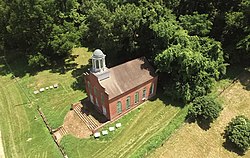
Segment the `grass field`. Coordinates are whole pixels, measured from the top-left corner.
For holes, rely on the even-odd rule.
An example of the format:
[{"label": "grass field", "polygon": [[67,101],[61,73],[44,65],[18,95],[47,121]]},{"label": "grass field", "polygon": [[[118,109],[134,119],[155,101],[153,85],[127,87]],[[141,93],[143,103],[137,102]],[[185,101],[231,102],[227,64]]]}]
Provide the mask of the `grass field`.
[{"label": "grass field", "polygon": [[71,136],[62,139],[62,144],[66,151],[69,157],[80,158],[85,157],[89,158],[93,158],[97,157],[99,158],[110,157],[108,158],[128,157],[135,152],[149,139],[156,133],[166,126],[173,118],[176,114],[183,109],[169,105],[165,105],[161,99],[155,99],[157,100],[147,102],[118,121],[122,123],[122,128],[117,130],[112,134],[106,137],[99,139],[95,140],[94,138],[88,139],[78,139]]},{"label": "grass field", "polygon": [[[63,63],[62,66],[57,66],[49,69],[36,72],[29,72],[22,58],[14,57],[9,56],[8,61],[13,72],[12,73],[1,58],[0,63],[0,127],[5,154],[6,157],[21,158],[31,157],[40,158],[53,158],[62,157],[57,148],[43,122],[36,110],[37,106],[40,106],[52,127],[56,128],[62,125],[65,115],[69,110],[71,104],[80,100],[86,97],[84,89],[82,73],[86,70],[86,66],[91,55],[85,48],[78,48],[73,51],[72,57]],[[186,108],[182,108],[166,103],[167,99],[159,96],[154,100],[148,101],[143,105],[129,113],[118,121],[122,123],[122,127],[109,135],[96,140],[94,138],[84,139],[78,139],[69,135],[63,138],[61,143],[69,158],[115,157],[137,157],[143,153],[149,154],[147,150],[158,147],[147,145],[153,142],[159,140],[158,145],[162,143],[162,138],[170,138],[167,142],[149,157],[219,157],[236,157],[237,155],[226,150],[222,145],[224,141],[220,135],[223,131],[226,124],[232,117],[243,112],[250,117],[249,108],[245,105],[249,105],[249,86],[245,83],[250,78],[246,75],[240,79],[240,81],[228,90],[224,92],[220,98],[224,101],[224,109],[221,115],[208,131],[204,131],[195,124],[184,124],[180,129],[174,132],[178,128],[181,123],[186,112]],[[33,91],[55,84],[59,83],[59,88],[51,90],[35,95]],[[231,80],[223,80],[220,84],[216,85],[217,88],[223,87]],[[103,128],[107,128],[112,125],[108,125]],[[15,73],[16,79],[12,78]],[[248,152],[245,157],[250,156]],[[174,131],[173,136],[169,137]]]},{"label": "grass field", "polygon": [[[67,60],[61,67],[59,66],[44,70],[36,71],[30,71],[22,57],[8,55],[7,60],[12,70],[8,68],[3,59],[1,59],[0,64],[0,126],[5,154],[7,158],[11,157],[15,158],[40,157],[56,158],[61,156],[44,124],[36,110],[37,106],[40,106],[48,120],[49,123],[54,129],[62,125],[65,115],[69,110],[71,104],[80,100],[86,97],[84,90],[82,73],[86,70],[86,66],[91,55],[85,48],[79,48],[73,50],[72,58]],[[149,101],[139,107],[118,121],[122,123],[122,127],[113,133],[98,140],[92,138],[88,139],[77,139],[70,135],[62,139],[62,144],[68,156],[73,158],[90,157],[128,157],[139,149],[153,136],[164,129],[175,116],[183,111],[180,107],[165,104],[163,98]],[[32,91],[47,87],[56,83],[59,83],[59,88],[51,90],[45,90],[45,92],[35,95]],[[15,73],[16,79],[12,75]]]},{"label": "grass field", "polygon": [[42,120],[38,115],[37,121],[33,117],[37,116],[37,112],[33,106],[35,104],[29,104],[23,93],[20,88],[11,77],[11,74],[6,76],[0,76],[0,128],[2,135],[2,139],[6,158],[26,158],[30,157],[35,158],[56,157],[60,157],[60,154],[57,149],[49,133]]},{"label": "grass field", "polygon": [[173,158],[192,158],[196,157],[209,158],[218,158],[216,157],[225,158],[230,158],[239,157],[250,158],[250,150],[245,155],[241,156],[237,155],[235,152],[231,152],[230,146],[225,145],[225,148],[223,144],[225,141],[222,135],[224,131],[225,127],[231,119],[237,115],[241,115],[242,114],[250,118],[250,107],[249,109],[250,101],[250,72],[247,68],[244,73],[240,75],[238,82],[233,85],[223,92],[219,98],[223,101],[223,105],[224,109],[221,114],[219,118],[214,122],[209,130],[205,131],[201,129],[198,125],[194,123],[190,124],[186,123],[161,147],[148,157],[153,158],[166,158],[164,157]]},{"label": "grass field", "polygon": [[[22,57],[16,57],[8,56],[7,60],[13,72],[10,71],[2,57],[0,60],[0,130],[1,130],[5,155],[7,158],[11,157],[15,158],[38,157],[36,158],[51,157],[55,158],[61,156],[42,120],[36,110],[37,106],[39,105],[53,128],[56,128],[63,123],[64,117],[69,110],[71,104],[87,96],[82,91],[81,68],[88,63],[88,60],[91,54],[87,49],[80,48],[74,50],[73,53],[74,60],[66,61],[65,67],[58,67],[54,69],[46,70],[36,73],[30,73],[26,72],[28,68]],[[60,88],[46,91],[37,95],[33,95],[33,91],[43,87],[46,87],[54,84],[59,83],[59,87]],[[13,79],[13,73],[14,73],[17,79]]]}]

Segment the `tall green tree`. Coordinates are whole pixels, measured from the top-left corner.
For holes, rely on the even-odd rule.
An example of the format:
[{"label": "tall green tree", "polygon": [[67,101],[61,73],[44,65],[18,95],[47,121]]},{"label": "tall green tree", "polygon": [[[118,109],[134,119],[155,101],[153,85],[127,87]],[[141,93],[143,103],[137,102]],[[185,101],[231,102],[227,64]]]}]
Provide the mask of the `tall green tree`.
[{"label": "tall green tree", "polygon": [[171,46],[161,53],[157,55],[155,59],[155,63],[159,71],[167,74],[165,77],[170,79],[170,83],[167,84],[166,93],[172,97],[179,99],[187,103],[197,97],[207,94],[210,90],[215,80],[218,80],[224,73],[225,75],[226,65],[224,64],[223,53],[219,42],[216,42],[211,39],[207,38],[200,38],[196,36],[184,36],[183,33],[180,39],[179,37],[177,42],[180,44]]},{"label": "tall green tree", "polygon": [[210,31],[212,28],[212,23],[208,18],[208,14],[198,14],[198,12],[195,12],[191,15],[182,15],[179,17],[180,23],[181,26],[186,30],[188,30],[189,35],[193,35],[204,36],[208,35]]}]

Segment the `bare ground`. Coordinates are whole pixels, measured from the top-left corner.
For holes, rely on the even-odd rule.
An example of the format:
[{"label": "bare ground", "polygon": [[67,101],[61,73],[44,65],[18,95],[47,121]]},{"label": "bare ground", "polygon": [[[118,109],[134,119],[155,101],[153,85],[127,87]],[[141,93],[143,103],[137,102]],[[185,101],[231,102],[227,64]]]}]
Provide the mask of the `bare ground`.
[{"label": "bare ground", "polygon": [[69,111],[65,117],[63,125],[67,132],[72,135],[78,138],[88,138],[92,133],[84,123],[79,117],[72,109],[71,111]]},{"label": "bare ground", "polygon": [[223,103],[224,109],[220,116],[211,126],[211,128],[206,131],[202,129],[195,123],[190,124],[186,123],[164,144],[148,157],[157,158],[155,157],[166,158],[200,158],[198,157],[207,158],[229,158],[242,157],[246,158],[250,157],[250,150],[242,156],[236,153],[231,151],[230,147],[224,145],[225,140],[223,137],[224,130],[230,120],[237,115],[244,115],[250,118],[250,92],[248,88],[250,84],[250,73],[247,72],[241,75],[239,80],[231,87],[221,94],[220,98],[225,102]]}]

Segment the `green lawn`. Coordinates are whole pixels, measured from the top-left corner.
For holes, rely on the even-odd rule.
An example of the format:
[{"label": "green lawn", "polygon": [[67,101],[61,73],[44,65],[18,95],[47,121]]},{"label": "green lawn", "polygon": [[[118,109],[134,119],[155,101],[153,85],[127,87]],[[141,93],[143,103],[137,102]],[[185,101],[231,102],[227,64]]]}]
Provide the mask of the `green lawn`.
[{"label": "green lawn", "polygon": [[[22,58],[14,57],[9,56],[8,61],[17,78],[20,87],[12,76],[12,74],[5,65],[1,58],[0,67],[0,108],[1,116],[0,129],[2,133],[4,148],[7,157],[43,157],[56,158],[61,156],[44,124],[36,110],[37,106],[40,106],[52,127],[56,128],[62,125],[65,115],[69,110],[71,104],[80,100],[86,97],[84,90],[83,79],[82,73],[87,70],[86,66],[91,55],[85,48],[74,49],[72,58],[67,60],[65,64],[61,67],[55,67],[51,69],[36,72],[28,73]],[[77,139],[70,135],[62,139],[62,144],[68,156],[73,158],[92,157],[128,157],[134,154],[139,150],[144,149],[145,144],[160,132],[165,130],[176,115],[183,111],[180,107],[176,107],[171,105],[167,105],[159,98],[153,101],[148,101],[137,109],[134,110],[118,121],[122,123],[122,127],[111,134],[98,140],[92,138],[88,139]],[[59,83],[59,88],[50,90],[45,90],[45,92],[35,95],[33,91],[55,84]],[[31,101],[31,104],[26,97],[25,93]],[[108,128],[110,125],[103,128]]]},{"label": "green lawn", "polygon": [[[43,122],[38,114],[36,109],[38,105],[41,107],[50,124],[54,128],[56,128],[63,124],[64,117],[69,110],[71,104],[78,101],[86,96],[82,89],[83,81],[81,75],[81,69],[87,64],[91,54],[84,48],[78,48],[73,51],[74,60],[66,61],[67,64],[64,68],[60,67],[50,70],[46,70],[31,74],[27,73],[27,65],[21,56],[9,56],[7,57],[9,65],[17,78],[13,79],[12,73],[6,65],[2,57],[0,60],[0,125],[4,147],[6,157],[20,158],[25,157],[61,157],[61,155]],[[56,83],[60,84],[58,89],[48,90],[42,93],[35,95],[33,91],[43,87],[46,87]],[[25,94],[30,98],[31,102],[30,104]],[[75,68],[68,69],[72,64]],[[36,121],[35,118],[39,118]]]},{"label": "green lawn", "polygon": [[[10,75],[6,76],[0,76],[0,129],[2,133],[2,136],[5,154],[6,158],[21,158],[32,157],[36,158],[53,157],[60,157],[60,154],[55,145],[50,135],[41,118],[38,116],[33,104],[27,104],[27,100],[23,94],[19,86],[10,77]],[[34,120],[35,116],[37,116],[38,120]]]},{"label": "green lawn", "polygon": [[165,105],[159,98],[154,101],[149,101],[147,102],[139,108],[133,111],[118,121],[122,123],[122,127],[106,138],[105,137],[100,139],[95,140],[94,138],[88,139],[78,139],[71,136],[62,139],[62,144],[66,151],[69,157],[79,158],[84,157],[96,157],[100,158],[105,157],[128,157],[139,149],[148,140],[155,134],[159,131],[163,129],[173,118],[178,112],[183,109],[169,105]]}]

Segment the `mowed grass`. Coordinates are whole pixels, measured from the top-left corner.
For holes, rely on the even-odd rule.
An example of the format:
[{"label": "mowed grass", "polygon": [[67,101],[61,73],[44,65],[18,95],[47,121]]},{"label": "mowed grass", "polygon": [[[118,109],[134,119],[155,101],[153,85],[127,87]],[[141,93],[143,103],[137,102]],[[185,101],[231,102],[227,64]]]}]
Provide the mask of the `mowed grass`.
[{"label": "mowed grass", "polygon": [[[12,72],[7,72],[5,76],[2,72],[0,77],[1,87],[0,93],[1,97],[1,128],[5,152],[8,157],[51,157],[56,158],[61,156],[44,124],[36,110],[38,106],[42,109],[48,121],[52,128],[56,128],[63,124],[64,118],[69,109],[71,104],[80,100],[86,97],[84,90],[83,79],[82,73],[88,68],[86,66],[91,55],[85,48],[74,49],[72,58],[67,60],[61,67],[57,67],[31,74],[26,72],[18,75],[21,72],[26,70],[25,65],[20,57],[13,60],[8,60],[9,64],[16,75],[18,82],[12,77]],[[118,121],[122,123],[122,127],[106,137],[100,138],[98,141],[93,138],[87,139],[78,139],[70,135],[65,137],[61,142],[64,149],[69,157],[78,158],[87,157],[129,157],[134,154],[137,150],[142,148],[152,137],[164,129],[173,119],[179,113],[184,110],[177,106],[167,105],[159,98],[153,101],[147,101],[145,104],[134,110]],[[36,95],[32,92],[41,88],[45,88],[56,83],[59,84],[59,88],[47,90]],[[6,69],[6,66],[0,66],[0,69]],[[109,125],[103,128],[107,129]]]},{"label": "mowed grass", "polygon": [[[49,158],[53,157],[54,158],[61,157],[61,155],[37,111],[37,107],[40,106],[53,129],[62,125],[65,115],[69,110],[71,104],[80,100],[86,97],[86,94],[84,93],[82,88],[83,84],[83,79],[81,75],[81,71],[87,64],[91,54],[84,48],[78,48],[73,50],[73,56],[72,60],[66,61],[66,66],[53,69],[46,70],[33,74],[26,73],[27,66],[22,57],[9,57],[7,60],[13,72],[15,73],[16,79],[13,78],[13,74],[7,66],[1,57],[0,62],[0,128],[2,135],[4,150],[6,157],[20,158],[25,157],[43,158],[47,157]],[[32,92],[56,83],[60,86],[56,89],[46,90],[42,93],[36,95]]]},{"label": "mowed grass", "polygon": [[[59,70],[50,70],[46,70],[39,72],[33,76],[26,75],[20,79],[19,83],[25,87],[26,92],[32,101],[35,109],[38,105],[42,109],[49,123],[52,128],[56,128],[63,124],[64,118],[66,114],[69,110],[71,106],[71,104],[77,102],[82,99],[86,97],[86,94],[83,92],[84,88],[82,87],[84,82],[82,74],[83,72],[80,71],[81,67],[83,67],[88,64],[88,61],[91,55],[91,52],[88,52],[86,48],[75,48],[72,54],[75,58],[71,61],[67,62],[68,65],[75,65],[71,70],[65,71],[61,73],[61,69],[66,69],[68,68],[58,68]],[[58,88],[46,90],[43,92],[35,95],[33,92],[41,88],[45,88],[55,84],[57,84],[60,86]],[[80,78],[77,82],[76,78]]]},{"label": "mowed grass", "polygon": [[[103,137],[99,139],[89,138],[91,139],[78,139],[71,136],[65,137],[62,141],[62,145],[69,157],[80,158],[84,157],[89,158],[108,158],[129,157],[135,152],[153,136],[159,131],[166,127],[170,121],[174,118],[176,114],[183,109],[169,105],[165,105],[163,101],[159,99],[155,99],[157,100],[147,102],[140,106],[139,108],[134,110],[119,120],[117,121],[122,123],[122,127],[118,129],[113,133],[110,133],[109,136]],[[110,125],[105,128],[107,128],[112,125]]]},{"label": "mowed grass", "polygon": [[219,118],[212,124],[210,129],[206,131],[202,130],[196,123],[189,124],[187,123],[182,126],[163,146],[157,149],[154,153],[149,156],[151,158],[166,158],[164,157],[173,158],[192,158],[196,157],[209,158],[218,158],[216,157],[225,158],[230,158],[239,157],[250,158],[250,150],[245,155],[241,156],[237,155],[235,152],[231,152],[227,147],[225,148],[223,144],[226,141],[223,138],[224,129],[231,120],[233,118],[238,115],[244,115],[250,118],[250,93],[249,89],[250,85],[250,73],[249,69],[246,69],[245,72],[240,75],[238,82],[233,85],[223,92],[219,98],[223,101],[223,105],[224,109],[221,114]]},{"label": "mowed grass", "polygon": [[[35,158],[60,157],[60,154],[51,137],[40,116],[38,116],[37,111],[33,108],[33,104],[29,104],[23,93],[20,88],[11,77],[10,75],[6,76],[0,76],[0,129],[2,133],[2,139],[6,158],[26,158],[30,157]],[[38,118],[35,120],[35,116]]]}]

